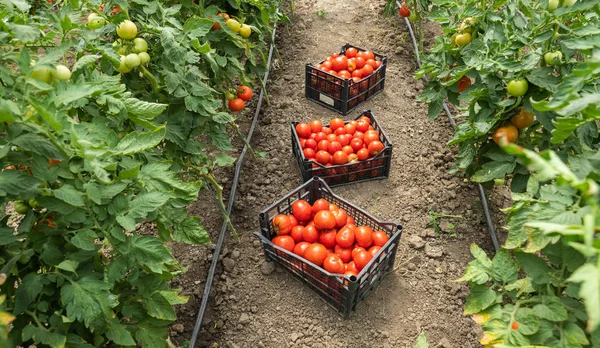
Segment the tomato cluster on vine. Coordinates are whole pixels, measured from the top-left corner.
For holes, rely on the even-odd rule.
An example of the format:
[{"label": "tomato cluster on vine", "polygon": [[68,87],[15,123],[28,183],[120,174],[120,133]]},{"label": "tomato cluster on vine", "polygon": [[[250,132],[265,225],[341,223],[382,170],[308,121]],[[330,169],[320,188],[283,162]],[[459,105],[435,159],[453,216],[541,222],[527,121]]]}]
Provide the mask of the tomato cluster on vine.
[{"label": "tomato cluster on vine", "polygon": [[279,214],[274,217],[271,222],[273,229],[277,235],[271,239],[274,244],[299,256],[331,273],[349,276],[357,276],[379,252],[390,239],[384,231],[374,231],[370,226],[356,226],[354,218],[348,215],[346,211],[335,204],[331,203],[324,199],[318,199],[311,205],[307,200],[297,200],[292,205],[292,215]]}]

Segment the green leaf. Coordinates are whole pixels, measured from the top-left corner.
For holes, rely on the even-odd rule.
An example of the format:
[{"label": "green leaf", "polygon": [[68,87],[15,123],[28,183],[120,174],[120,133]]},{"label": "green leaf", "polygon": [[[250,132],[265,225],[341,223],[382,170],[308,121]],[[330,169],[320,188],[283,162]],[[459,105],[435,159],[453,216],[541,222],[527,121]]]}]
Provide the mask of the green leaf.
[{"label": "green leaf", "polygon": [[511,283],[517,281],[518,270],[516,265],[514,261],[506,249],[502,248],[496,254],[493,260],[492,271],[492,275],[495,280],[499,282],[507,283]]},{"label": "green leaf", "polygon": [[562,303],[558,297],[552,296],[542,296],[542,303],[535,305],[533,309],[536,315],[540,318],[555,322],[568,320],[568,315],[565,307]]},{"label": "green leaf", "polygon": [[550,279],[550,276],[553,270],[545,261],[538,256],[534,254],[529,254],[521,252],[516,252],[515,256],[519,264],[525,271],[532,280],[532,283],[538,285],[543,285],[548,283]]},{"label": "green leaf", "polygon": [[562,333],[564,337],[568,343],[570,347],[578,345],[588,345],[589,342],[583,329],[577,325],[573,323],[567,323],[564,328]]},{"label": "green leaf", "polygon": [[580,283],[581,285],[579,292],[579,296],[583,299],[587,312],[589,318],[587,324],[587,330],[590,332],[596,330],[600,325],[600,270],[599,266],[587,263],[575,271],[567,280],[569,282]]},{"label": "green leaf", "polygon": [[116,219],[119,224],[126,230],[130,231],[134,231],[135,229],[136,222],[134,218],[128,215],[129,216],[117,216]]},{"label": "green leaf", "polygon": [[83,207],[85,205],[84,200],[84,196],[83,192],[77,191],[72,185],[66,184],[57,189],[52,191],[55,197],[73,206],[79,207]]},{"label": "green leaf", "polygon": [[80,249],[88,251],[96,250],[96,246],[93,241],[98,237],[96,233],[91,230],[83,230],[77,232],[71,239],[71,243]]},{"label": "green leaf", "polygon": [[142,323],[137,326],[137,329],[135,335],[137,341],[142,343],[142,348],[168,348],[167,341],[166,343],[167,335],[167,328],[163,327],[154,327],[146,323]]},{"label": "green leaf", "polygon": [[428,119],[430,120],[434,120],[439,116],[443,109],[443,103],[444,103],[443,99],[438,99],[440,100],[435,100],[430,102],[428,106]]},{"label": "green leaf", "polygon": [[14,315],[18,315],[24,312],[37,297],[41,291],[43,287],[42,281],[42,277],[34,273],[29,273],[24,277],[22,282],[17,289],[14,307],[13,312]]},{"label": "green leaf", "polygon": [[10,28],[13,33],[15,38],[20,41],[24,43],[32,43],[36,41],[41,34],[41,31],[33,26],[21,25],[9,22],[4,24]]},{"label": "green leaf", "polygon": [[26,133],[13,140],[12,143],[18,146],[27,151],[30,151],[51,159],[62,159],[63,157],[60,151],[55,145],[45,138],[33,133]]},{"label": "green leaf", "polygon": [[146,216],[149,213],[154,211],[162,206],[170,199],[170,194],[163,192],[150,192],[146,193],[142,193],[132,200],[130,204],[133,208],[129,212],[128,216],[135,218],[138,218]]},{"label": "green leaf", "polygon": [[93,63],[97,63],[95,62],[102,57],[95,55],[84,55],[75,63],[72,69],[73,73],[82,68]]},{"label": "green leaf", "polygon": [[67,335],[67,347],[72,348],[94,348],[94,346],[88,343],[81,337],[75,334],[71,333]]},{"label": "green leaf", "polygon": [[143,133],[134,132],[126,135],[118,144],[114,150],[114,154],[125,155],[138,153],[155,147],[164,139],[166,132],[165,126],[163,126],[154,131]]},{"label": "green leaf", "polygon": [[215,163],[220,166],[224,167],[233,165],[235,163],[237,159],[228,155],[220,153],[216,153],[218,154],[215,154]]},{"label": "green leaf", "polygon": [[133,116],[141,118],[147,120],[151,120],[162,113],[168,105],[166,104],[152,103],[133,98],[127,98],[123,100],[123,101],[128,113]]},{"label": "green leaf", "polygon": [[71,272],[76,273],[76,270],[79,265],[79,262],[74,261],[70,260],[65,260],[56,266],[56,267],[63,270]]},{"label": "green leaf", "polygon": [[191,16],[185,23],[183,29],[184,33],[190,35],[190,37],[202,37],[209,33],[214,23],[214,21],[210,19],[206,18],[202,18],[195,16]]},{"label": "green leaf", "polygon": [[485,285],[476,285],[472,287],[471,291],[466,300],[464,307],[464,315],[475,314],[484,310],[492,305],[496,302],[496,293]]},{"label": "green leaf", "polygon": [[67,336],[58,333],[52,332],[45,328],[36,326],[30,324],[23,329],[22,336],[23,340],[28,340],[33,337],[34,342],[38,344],[44,344],[48,345],[53,348],[64,348],[67,338]]},{"label": "green leaf", "polygon": [[41,182],[37,179],[31,176],[24,174],[20,171],[16,170],[5,170],[0,173],[0,196],[5,196],[9,195],[18,196],[22,196],[26,192],[35,189]]},{"label": "green leaf", "polygon": [[485,251],[475,244],[474,243],[470,245],[470,249],[471,253],[475,259],[479,261],[485,267],[489,269],[491,269],[493,265],[492,260],[491,261],[485,252]]},{"label": "green leaf", "polygon": [[14,235],[14,230],[15,229],[11,228],[2,227],[1,229],[0,227],[0,246],[6,245],[14,242],[18,240],[19,239],[18,235]]},{"label": "green leaf", "polygon": [[231,114],[223,112],[222,112],[212,116],[212,118],[215,122],[223,124],[226,124],[235,121],[235,119]]},{"label": "green leaf", "polygon": [[115,343],[119,345],[130,346],[135,346],[136,344],[131,333],[127,330],[126,326],[123,325],[116,319],[109,321],[108,330],[106,333],[106,337],[111,340]]},{"label": "green leaf", "polygon": [[175,321],[176,317],[174,310],[172,306],[166,298],[159,293],[154,293],[150,298],[146,298],[145,304],[149,315],[155,318],[162,320]]},{"label": "green leaf", "polygon": [[424,332],[421,332],[418,337],[416,342],[413,347],[414,348],[428,348],[430,347],[426,339]]},{"label": "green leaf", "polygon": [[182,221],[174,225],[174,229],[173,236],[176,241],[182,242],[190,244],[204,244],[209,242],[210,238],[206,230],[201,226],[198,218],[192,217],[187,217]]},{"label": "green leaf", "polygon": [[118,256],[110,262],[108,266],[104,269],[104,276],[106,283],[113,284],[122,280],[128,269],[127,264],[126,258],[122,256]]},{"label": "green leaf", "polygon": [[472,175],[471,180],[475,182],[487,182],[497,178],[504,178],[508,174],[512,173],[515,168],[517,163],[513,161],[509,162],[502,162],[492,161],[484,164],[482,168]]},{"label": "green leaf", "polygon": [[85,326],[93,330],[103,328],[107,320],[112,318],[112,309],[118,304],[117,297],[109,292],[111,286],[105,282],[87,277],[83,277],[77,281],[66,283],[61,289],[61,300],[66,309],[68,317],[85,323]]},{"label": "green leaf", "polygon": [[533,309],[529,308],[519,308],[516,313],[516,320],[519,324],[518,331],[525,335],[533,335],[538,331],[539,327],[539,320],[536,314],[537,314]]},{"label": "green leaf", "polygon": [[125,255],[134,259],[142,265],[148,267],[153,273],[162,274],[162,272],[167,271],[166,265],[173,263],[174,261],[170,252],[159,240],[154,237],[148,236],[134,236],[127,238],[127,243],[123,245],[120,251]]},{"label": "green leaf", "polygon": [[85,185],[86,192],[89,198],[97,204],[106,204],[111,200],[117,195],[127,188],[128,184],[122,182],[109,185],[101,185],[94,182],[90,182]]}]

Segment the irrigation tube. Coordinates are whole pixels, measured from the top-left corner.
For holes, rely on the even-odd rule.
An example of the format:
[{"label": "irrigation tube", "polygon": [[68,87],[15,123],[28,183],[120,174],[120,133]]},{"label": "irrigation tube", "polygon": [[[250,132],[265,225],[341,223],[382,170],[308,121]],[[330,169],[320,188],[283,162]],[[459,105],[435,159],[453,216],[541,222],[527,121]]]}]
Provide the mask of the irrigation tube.
[{"label": "irrigation tube", "polygon": [[[251,140],[257,123],[263,100],[273,55],[275,38],[277,26],[277,22],[275,22],[271,37],[271,43],[267,63],[267,70],[264,75],[263,82],[256,109],[252,123],[246,140],[239,158],[236,164],[233,181],[228,202],[227,210],[227,214],[230,218],[234,202],[241,170],[244,163],[243,161],[247,150],[247,145]],[[189,348],[195,348],[198,334],[200,330],[208,302],[217,265],[219,261],[219,257],[226,233],[228,229],[228,223],[224,220],[213,255],[211,264],[207,278],[200,308],[198,313]],[[279,13],[279,9],[277,9],[276,13]]]},{"label": "irrigation tube", "polygon": [[[489,208],[486,195],[483,186],[479,183],[477,183],[478,190],[484,214],[486,220],[487,228],[491,238],[494,247],[496,251],[500,248]],[[410,35],[412,40],[417,63],[418,67],[421,68],[421,63],[420,56],[416,39],[411,23],[407,18],[404,18],[406,24],[409,30]],[[446,102],[444,100],[443,104],[443,108],[453,128],[456,128],[456,124],[454,120]],[[400,2],[396,0],[396,4],[399,9],[401,6]],[[427,77],[423,76],[423,81],[428,82]]]}]

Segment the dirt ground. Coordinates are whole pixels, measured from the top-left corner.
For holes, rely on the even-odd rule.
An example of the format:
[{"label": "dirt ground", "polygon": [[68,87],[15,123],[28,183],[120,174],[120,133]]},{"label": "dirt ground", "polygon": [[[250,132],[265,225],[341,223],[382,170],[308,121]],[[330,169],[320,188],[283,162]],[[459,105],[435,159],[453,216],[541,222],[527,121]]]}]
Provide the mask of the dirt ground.
[{"label": "dirt ground", "polygon": [[[244,166],[234,207],[233,220],[240,237],[239,244],[227,237],[198,342],[200,347],[329,347],[411,347],[422,330],[432,347],[479,347],[480,330],[462,311],[468,289],[465,284],[450,282],[460,277],[470,258],[469,245],[474,242],[488,250],[492,249],[475,187],[460,176],[446,173],[455,157],[454,150],[444,146],[453,132],[445,116],[433,122],[427,120],[427,106],[415,101],[424,84],[412,77],[416,65],[406,26],[397,19],[383,20],[383,1],[296,0],[291,25],[280,27],[276,41],[281,60],[276,59],[268,85],[271,105],[263,107],[253,146],[258,150],[268,152],[265,160],[254,160],[249,156]],[[372,109],[393,144],[393,160],[389,179],[334,188],[335,192],[381,219],[399,222],[404,228],[394,269],[346,321],[311,290],[281,269],[265,262],[261,245],[252,233],[258,231],[258,212],[302,183],[291,151],[289,125],[291,120],[331,119],[337,115],[307,100],[304,95],[305,62],[318,62],[347,42],[388,56],[385,90],[358,109]],[[191,338],[214,246],[174,246],[175,255],[189,270],[172,283],[190,297],[189,303],[178,308],[178,322],[171,327],[171,336],[178,345]],[[208,196],[203,198],[190,211],[207,217],[204,222],[215,244],[222,222],[213,202]],[[431,227],[429,211],[463,217],[439,220],[439,234]],[[228,168],[220,176],[225,192],[229,192],[233,170]],[[495,213],[509,201],[506,195],[499,195],[491,202]],[[249,117],[241,120],[242,128],[247,130]],[[435,31],[427,30],[426,37],[431,41]],[[356,110],[345,118],[352,119],[359,115]]]}]

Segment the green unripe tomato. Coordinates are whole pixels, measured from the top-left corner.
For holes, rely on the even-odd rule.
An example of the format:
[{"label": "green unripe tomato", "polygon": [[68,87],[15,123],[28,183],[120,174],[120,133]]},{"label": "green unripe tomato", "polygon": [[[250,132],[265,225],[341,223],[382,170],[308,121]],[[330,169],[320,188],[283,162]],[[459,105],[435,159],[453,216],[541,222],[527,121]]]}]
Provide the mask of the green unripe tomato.
[{"label": "green unripe tomato", "polygon": [[415,11],[411,11],[408,17],[409,21],[414,22],[416,22],[419,18],[419,16],[417,12]]},{"label": "green unripe tomato", "polygon": [[147,65],[149,63],[150,59],[150,57],[148,53],[146,52],[142,52],[138,54],[139,57],[142,65]]},{"label": "green unripe tomato", "polygon": [[141,64],[141,60],[139,56],[137,54],[133,53],[128,55],[125,57],[125,63],[128,68],[132,69],[137,67]]},{"label": "green unripe tomato", "polygon": [[465,34],[460,34],[456,36],[455,41],[456,44],[460,47],[462,47],[470,43],[472,39],[472,37],[470,33],[463,33]]},{"label": "green unripe tomato", "polygon": [[528,81],[522,78],[520,79],[511,80],[507,85],[507,91],[509,95],[519,97],[525,95],[528,90]]},{"label": "green unripe tomato", "polygon": [[25,214],[28,212],[29,208],[29,206],[23,201],[19,201],[21,200],[14,202],[14,210],[19,214]]},{"label": "green unripe tomato", "polygon": [[133,40],[134,44],[133,52],[136,53],[147,52],[148,46],[147,42],[142,38],[136,38]]},{"label": "green unripe tomato", "polygon": [[573,6],[576,2],[576,0],[564,0],[562,6],[567,7]]},{"label": "green unripe tomato", "polygon": [[34,199],[32,199],[28,201],[29,206],[35,209],[39,207],[39,205],[37,201]]},{"label": "green unripe tomato", "polygon": [[65,81],[69,80],[71,76],[71,72],[69,68],[63,65],[56,65],[56,70],[52,71],[52,76],[57,80],[61,81]]},{"label": "green unripe tomato", "polygon": [[226,24],[229,28],[230,29],[236,33],[239,33],[241,28],[241,26],[239,22],[237,20],[233,19],[228,19],[226,22]]},{"label": "green unripe tomato", "polygon": [[98,29],[102,27],[106,24],[106,20],[95,13],[90,13],[90,14],[87,19],[88,21],[88,27],[91,29]]},{"label": "green unripe tomato", "polygon": [[557,8],[559,7],[559,0],[548,0],[548,10],[552,12],[553,11]]},{"label": "green unripe tomato", "polygon": [[120,66],[117,68],[115,70],[121,73],[127,73],[131,71],[132,69],[127,66],[125,62],[125,56],[120,56]]},{"label": "green unripe tomato", "polygon": [[459,27],[459,31],[463,33],[468,33],[472,35],[475,30],[475,28],[477,24],[477,19],[472,17],[468,17],[464,19]]},{"label": "green unripe tomato", "polygon": [[243,24],[240,29],[239,32],[240,36],[241,36],[244,38],[248,38],[251,34],[252,32],[251,27],[245,24]]},{"label": "green unripe tomato", "polygon": [[137,33],[137,28],[135,24],[131,21],[129,20],[124,20],[124,21],[120,23],[117,27],[116,31],[118,36],[123,39],[130,40],[134,39],[136,37]]},{"label": "green unripe tomato", "polygon": [[31,74],[31,77],[37,79],[46,83],[49,84],[52,82],[52,75],[50,70],[45,68],[39,68],[34,70],[33,70]]},{"label": "green unripe tomato", "polygon": [[558,51],[554,51],[556,52],[547,52],[544,56],[545,63],[548,65],[558,65],[561,63],[562,59],[562,52]]}]

